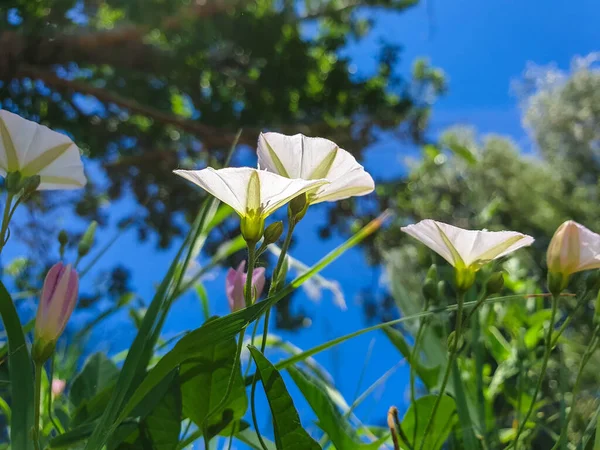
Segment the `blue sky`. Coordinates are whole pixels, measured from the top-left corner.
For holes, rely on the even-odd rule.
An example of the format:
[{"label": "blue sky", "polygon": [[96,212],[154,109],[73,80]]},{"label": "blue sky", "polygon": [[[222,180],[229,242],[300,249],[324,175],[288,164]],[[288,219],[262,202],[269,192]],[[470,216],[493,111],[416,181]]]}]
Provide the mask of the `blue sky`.
[{"label": "blue sky", "polygon": [[[376,22],[374,32],[365,40],[347,48],[360,73],[367,74],[374,69],[377,42],[382,38],[403,45],[401,71],[408,74],[413,59],[427,55],[432,64],[444,69],[449,81],[449,93],[434,107],[433,133],[453,124],[472,124],[481,131],[509,135],[527,150],[532,147],[521,124],[517,100],[510,90],[511,82],[521,76],[529,61],[543,66],[552,63],[565,70],[573,57],[595,51],[600,40],[600,2],[589,0],[570,2],[555,0],[457,0],[450,2],[429,0],[429,6],[424,3],[402,14],[377,11],[369,14]],[[355,300],[360,289],[371,287],[380,274],[366,267],[359,249],[348,253],[325,270],[322,275],[341,282],[349,309],[345,313],[334,307],[327,293],[319,305],[312,303],[302,294],[297,296],[296,305],[303,307],[312,318],[312,325],[299,333],[279,333],[302,348],[308,348],[330,339],[365,327],[362,308]],[[389,368],[398,364],[399,356],[380,332],[361,337],[317,356],[317,360],[330,370],[347,401],[352,403],[363,366],[366,372],[359,392],[365,389]],[[153,242],[140,246],[133,232],[125,235],[99,265],[99,269],[111,267],[116,261],[132,269],[132,283],[143,298],[149,300],[176,250],[157,252]],[[388,407],[395,404],[404,410],[407,378],[406,367],[400,367],[384,386],[358,409],[358,415],[366,422],[383,422]],[[323,206],[312,208],[298,230],[299,242],[291,254],[310,265],[343,240],[338,237],[323,242],[316,239],[316,228],[324,221]],[[403,172],[403,157],[418,154],[416,149],[394,142],[382,142],[368,150],[365,165],[378,179]],[[190,293],[176,303],[165,327],[165,335],[172,335],[181,330],[199,327],[202,320],[201,310],[196,296]],[[95,334],[93,348],[113,353],[123,349],[133,337],[132,323],[123,318],[111,321]],[[223,293],[224,279],[223,273],[216,273],[215,278],[205,283],[210,294],[212,314],[224,314],[228,311]],[[306,405],[299,403],[302,418],[310,417]]]}]

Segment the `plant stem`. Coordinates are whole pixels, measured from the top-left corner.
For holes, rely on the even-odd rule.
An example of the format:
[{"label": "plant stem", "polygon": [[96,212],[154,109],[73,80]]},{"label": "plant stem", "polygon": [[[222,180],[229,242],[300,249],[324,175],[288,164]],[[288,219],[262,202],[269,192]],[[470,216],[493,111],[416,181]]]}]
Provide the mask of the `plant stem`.
[{"label": "plant stem", "polygon": [[426,426],[424,436],[420,446],[420,450],[423,450],[426,441],[432,429],[436,414],[447,386],[450,376],[451,371],[458,353],[458,346],[462,332],[462,320],[464,300],[464,292],[459,292],[457,296],[457,313],[456,326],[454,334],[454,338],[450,350],[448,361],[439,393],[434,404],[432,411]]},{"label": "plant stem", "polygon": [[255,265],[255,259],[256,245],[253,243],[248,243],[248,268],[246,277],[245,290],[244,289],[246,307],[251,306],[252,304],[253,293],[252,290],[252,278],[253,272]]},{"label": "plant stem", "polygon": [[552,349],[553,339],[552,341],[555,319],[558,307],[558,300],[560,296],[559,294],[552,296],[552,308],[549,329],[546,338],[546,346],[539,378],[535,388],[533,396],[532,396],[530,405],[516,434],[513,447],[518,450],[518,441],[535,406],[536,400],[542,384]]},{"label": "plant stem", "polygon": [[[413,446],[416,445],[416,437],[418,426],[418,413],[416,400],[415,373],[415,360],[418,356],[418,349],[420,342],[421,336],[424,331],[428,318],[424,318],[420,321],[411,355],[410,364],[410,393],[411,403],[414,409],[414,423],[412,441]],[[427,311],[429,306],[429,302],[427,299],[423,311]]]},{"label": "plant stem", "polygon": [[574,413],[576,400],[580,387],[583,376],[584,369],[598,346],[600,334],[600,325],[595,328],[594,333],[587,348],[586,349],[580,363],[574,386],[572,390],[572,396],[570,410],[561,430],[559,438],[553,447],[552,450],[559,448],[559,446],[563,444],[568,432],[568,427]]},{"label": "plant stem", "polygon": [[42,377],[43,363],[36,361],[34,362],[35,368],[35,382],[34,405],[34,424],[32,430],[32,437],[34,444],[35,450],[40,450],[39,438],[40,432],[40,418],[41,396],[41,387]]},{"label": "plant stem", "polygon": [[48,377],[49,382],[48,385],[48,390],[47,394],[48,398],[48,412],[49,418],[51,422],[55,428],[58,434],[60,434],[65,431],[62,427],[58,425],[54,418],[52,408],[52,382],[54,375],[54,366],[55,354],[53,353],[51,357],[51,369],[50,373]]},{"label": "plant stem", "polygon": [[15,194],[8,193],[7,196],[4,209],[1,227],[0,228],[0,253],[1,253],[6,243],[7,236],[6,235],[11,216],[10,212],[11,210],[12,200]]},{"label": "plant stem", "polygon": [[[288,250],[290,245],[295,224],[293,220],[289,220],[288,229],[275,269],[274,269],[268,296],[269,297],[275,293],[280,283],[279,276]],[[258,380],[258,371],[256,371],[253,377],[251,391],[251,405],[252,419],[256,434],[263,449],[267,450],[267,447],[263,439],[259,429],[256,411],[255,399],[257,382]],[[261,346],[260,350],[264,355],[268,334],[268,330],[271,308],[268,308],[265,313]]]},{"label": "plant stem", "polygon": [[488,440],[487,424],[484,391],[483,373],[484,367],[484,355],[481,328],[481,314],[472,314],[471,320],[472,332],[472,346],[474,354],[475,366],[477,399],[479,424],[482,444],[487,448]]}]

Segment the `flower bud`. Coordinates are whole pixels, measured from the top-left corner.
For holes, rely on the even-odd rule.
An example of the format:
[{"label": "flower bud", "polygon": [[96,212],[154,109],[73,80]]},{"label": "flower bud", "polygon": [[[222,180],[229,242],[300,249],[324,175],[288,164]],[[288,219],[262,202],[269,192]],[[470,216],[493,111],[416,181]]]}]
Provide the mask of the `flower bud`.
[{"label": "flower bud", "polygon": [[428,270],[426,277],[426,281],[429,280],[433,280],[431,281],[437,282],[438,278],[437,266],[436,264],[432,264]]},{"label": "flower bud", "polygon": [[247,243],[255,244],[262,238],[264,230],[265,221],[264,217],[260,216],[246,216],[242,217],[240,227],[241,233]]},{"label": "flower bud", "polygon": [[475,279],[476,271],[469,267],[458,268],[458,266],[455,270],[455,280],[457,289],[462,292],[466,292],[474,283]]},{"label": "flower bud", "polygon": [[[453,351],[457,351],[461,349],[464,343],[464,337],[461,335],[459,340],[456,343],[456,331],[452,331],[449,335],[447,341],[448,350],[451,352]],[[454,345],[456,345],[456,348],[454,348]]]},{"label": "flower bud", "polygon": [[94,239],[97,226],[97,221],[92,221],[85,232],[80,241],[78,247],[78,253],[79,257],[86,256],[89,252],[94,242]]},{"label": "flower bud", "polygon": [[38,361],[45,361],[52,354],[56,342],[62,333],[75,307],[78,296],[78,274],[71,266],[59,262],[50,269],[46,277],[39,302],[35,326],[35,341],[33,351],[34,358]]},{"label": "flower bud", "polygon": [[306,193],[303,193],[292,199],[289,203],[288,210],[288,214],[290,221],[296,223],[300,221],[305,215],[308,209],[309,204]]},{"label": "flower bud", "polygon": [[422,292],[425,299],[432,304],[436,304],[437,294],[438,294],[437,287],[437,283],[430,279],[426,279],[422,287]]},{"label": "flower bud", "polygon": [[63,392],[66,386],[66,382],[65,380],[57,379],[53,379],[51,385],[51,387],[52,397],[55,398],[59,397]]},{"label": "flower bud", "polygon": [[486,291],[488,295],[496,294],[500,292],[504,285],[504,277],[502,272],[495,272],[490,275],[487,281],[486,286]]},{"label": "flower bud", "polygon": [[23,180],[22,184],[23,190],[23,194],[24,196],[28,196],[32,194],[37,190],[41,183],[41,179],[40,175],[33,175]]},{"label": "flower bud", "polygon": [[11,172],[6,175],[5,180],[5,184],[7,189],[9,193],[13,193],[14,194],[19,192],[21,188],[21,184],[22,176],[19,171],[14,171],[16,172]]},{"label": "flower bud", "polygon": [[264,236],[264,245],[268,245],[277,242],[281,236],[284,230],[284,226],[282,221],[278,221],[271,224],[265,229]]},{"label": "flower bud", "polygon": [[61,230],[59,233],[58,238],[59,243],[61,247],[63,247],[67,245],[68,241],[68,235],[66,231],[65,230]]},{"label": "flower bud", "polygon": [[[244,291],[247,276],[245,269],[246,262],[242,261],[236,270],[230,268],[227,273],[226,278],[226,293],[231,311],[233,312],[250,305],[246,305]],[[252,276],[252,296],[253,302],[259,298],[264,288],[265,282],[265,269],[261,267],[254,269]]]},{"label": "flower bud", "polygon": [[549,245],[547,252],[547,260],[548,272],[556,274],[561,274],[568,276],[577,271],[580,258],[580,252],[579,233],[577,224],[572,221],[566,221],[557,229]]}]

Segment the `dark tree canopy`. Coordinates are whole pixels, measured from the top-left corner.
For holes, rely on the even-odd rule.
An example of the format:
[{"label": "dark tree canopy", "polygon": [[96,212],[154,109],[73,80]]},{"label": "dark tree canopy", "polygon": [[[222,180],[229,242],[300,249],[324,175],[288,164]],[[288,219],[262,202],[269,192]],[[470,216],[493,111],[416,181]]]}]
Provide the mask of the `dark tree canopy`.
[{"label": "dark tree canopy", "polygon": [[415,66],[414,79],[406,80],[396,74],[400,48],[381,42],[376,73],[360,77],[354,64],[340,52],[348,42],[359,40],[369,33],[371,24],[362,13],[375,8],[402,11],[417,2],[409,0],[313,1],[271,1],[217,0],[205,2],[175,1],[94,0],[88,1],[64,0],[4,0],[0,18],[0,106],[71,134],[89,159],[98,162],[87,172],[92,181],[78,200],[75,211],[82,217],[104,221],[98,206],[130,192],[140,205],[127,217],[135,223],[142,238],[156,230],[161,246],[167,246],[173,236],[181,235],[184,225],[173,212],[190,212],[198,206],[198,193],[170,174],[173,168],[217,165],[239,128],[243,128],[242,143],[254,147],[258,133],[264,129],[328,137],[360,157],[362,150],[376,139],[378,130],[392,130],[405,137],[420,140],[427,121],[429,106],[425,92],[443,90],[443,75],[422,62]]}]

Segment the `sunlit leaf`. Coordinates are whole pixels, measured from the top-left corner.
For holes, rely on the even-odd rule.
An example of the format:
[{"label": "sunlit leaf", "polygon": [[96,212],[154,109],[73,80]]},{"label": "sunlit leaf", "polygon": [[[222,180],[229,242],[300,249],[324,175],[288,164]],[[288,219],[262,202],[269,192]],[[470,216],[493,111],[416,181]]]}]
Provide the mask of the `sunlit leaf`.
[{"label": "sunlit leaf", "polygon": [[322,448],[303,428],[291,397],[286,389],[285,384],[280,374],[258,349],[249,345],[251,355],[256,365],[271,409],[275,433],[276,446],[278,450],[317,450]]}]

